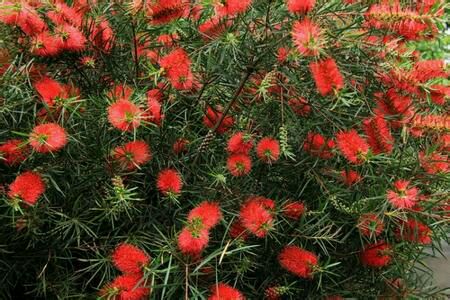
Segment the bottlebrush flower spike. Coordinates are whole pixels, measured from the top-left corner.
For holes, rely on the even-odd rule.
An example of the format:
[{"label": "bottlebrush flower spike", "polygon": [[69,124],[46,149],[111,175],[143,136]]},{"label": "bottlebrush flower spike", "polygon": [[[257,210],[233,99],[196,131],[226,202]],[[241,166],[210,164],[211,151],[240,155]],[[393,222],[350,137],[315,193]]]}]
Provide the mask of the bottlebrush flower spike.
[{"label": "bottlebrush flower spike", "polygon": [[164,119],[164,115],[162,113],[162,108],[160,102],[152,99],[148,101],[147,100],[148,109],[145,111],[144,116],[145,120],[158,126],[160,126],[163,119]]},{"label": "bottlebrush flower spike", "polygon": [[139,127],[141,123],[143,112],[138,106],[129,101],[124,99],[121,99],[116,102],[112,104],[108,107],[108,119],[111,124],[116,128],[122,131],[131,131]]},{"label": "bottlebrush flower spike", "polygon": [[132,273],[118,276],[110,283],[103,287],[99,293],[101,297],[105,299],[136,300],[141,300],[146,298],[150,294],[151,290],[147,285],[145,279],[143,279],[143,275],[139,273]]},{"label": "bottlebrush flower spike", "polygon": [[287,293],[289,289],[288,287],[280,286],[271,286],[267,288],[266,287],[264,294],[266,300],[281,300],[283,295]]},{"label": "bottlebrush flower spike", "polygon": [[217,14],[217,15],[222,16],[224,15],[233,16],[243,12],[247,11],[252,3],[252,0],[221,0],[216,2],[218,2],[215,7]]},{"label": "bottlebrush flower spike", "polygon": [[358,134],[356,130],[352,129],[353,130],[345,131],[341,132],[336,135],[336,140],[337,146],[345,158],[350,162],[354,164],[360,164],[366,161],[369,150],[369,146],[365,140],[360,136]]},{"label": "bottlebrush flower spike", "polygon": [[150,2],[146,11],[147,16],[151,18],[151,23],[154,25],[161,25],[169,23],[179,18],[187,16],[189,13],[189,1],[183,0],[157,0]]},{"label": "bottlebrush flower spike", "polygon": [[299,201],[289,201],[283,206],[282,211],[282,213],[287,217],[294,220],[298,220],[303,215],[305,211],[305,204]]},{"label": "bottlebrush flower spike", "polygon": [[387,199],[394,207],[402,209],[405,208],[411,208],[415,205],[418,200],[418,195],[419,191],[416,187],[409,188],[410,184],[410,181],[404,180],[398,180],[394,182],[394,190],[387,190]]},{"label": "bottlebrush flower spike", "polygon": [[9,185],[8,197],[11,199],[19,199],[29,205],[34,205],[41,196],[45,191],[45,184],[40,174],[35,172],[27,171],[17,176],[15,180]]},{"label": "bottlebrush flower spike", "polygon": [[137,247],[131,244],[123,243],[116,247],[116,248],[112,254],[112,260],[115,267],[119,270],[124,273],[130,273],[137,274],[143,271],[143,268],[147,266],[150,262],[150,257],[143,251]]},{"label": "bottlebrush flower spike", "polygon": [[450,171],[450,160],[448,155],[440,153],[436,151],[428,154],[424,151],[419,151],[419,158],[420,166],[424,169],[426,173],[433,175],[438,173],[445,174]]},{"label": "bottlebrush flower spike", "polygon": [[172,147],[174,153],[178,155],[179,154],[186,152],[187,152],[187,147],[189,144],[189,140],[188,140],[184,138],[178,138],[174,143]]},{"label": "bottlebrush flower spike", "polygon": [[207,247],[209,240],[209,233],[206,228],[202,228],[203,226],[200,222],[200,225],[197,224],[197,228],[191,228],[187,227],[183,228],[181,232],[178,237],[178,247],[183,254],[188,255],[195,257],[199,256],[203,250]]},{"label": "bottlebrush flower spike", "polygon": [[204,201],[198,205],[193,209],[189,213],[187,219],[190,222],[195,222],[194,218],[201,221],[201,223],[205,229],[209,230],[218,224],[222,218],[222,214],[218,202],[213,202]]},{"label": "bottlebrush flower spike", "polygon": [[54,23],[57,25],[69,24],[75,27],[79,28],[82,26],[83,16],[82,12],[74,5],[71,7],[64,3],[59,3],[57,2],[52,4],[52,9],[46,13],[47,17]]},{"label": "bottlebrush flower spike", "polygon": [[202,37],[205,41],[213,40],[219,37],[232,25],[232,21],[228,20],[225,19],[219,16],[215,16],[205,21],[204,23],[200,24],[198,29]]},{"label": "bottlebrush flower spike", "polygon": [[357,227],[358,228],[361,235],[368,237],[375,236],[379,236],[382,232],[384,228],[384,223],[380,220],[376,214],[372,213],[365,213],[367,214],[362,214],[358,220]]},{"label": "bottlebrush flower spike", "polygon": [[21,9],[16,19],[16,25],[28,36],[34,36],[48,30],[47,26],[34,8],[24,3],[21,4]]},{"label": "bottlebrush flower spike", "polygon": [[310,69],[318,91],[322,96],[326,96],[332,93],[333,91],[336,92],[340,90],[344,87],[344,79],[338,68],[338,67],[334,59],[329,58],[327,59],[310,63]]},{"label": "bottlebrush flower spike", "polygon": [[241,223],[239,219],[235,220],[234,220],[230,228],[229,233],[232,238],[236,239],[240,239],[245,241],[248,237],[249,236],[247,231],[246,229]]},{"label": "bottlebrush flower spike", "polygon": [[114,33],[108,21],[101,17],[95,20],[90,20],[90,24],[94,24],[90,28],[90,30],[88,38],[91,43],[98,49],[106,53],[110,52],[113,46],[114,38]]},{"label": "bottlebrush flower spike", "polygon": [[288,102],[288,104],[295,114],[301,117],[307,117],[311,112],[311,107],[308,103],[308,101],[303,98],[291,98]]},{"label": "bottlebrush flower spike", "polygon": [[163,196],[178,196],[181,192],[183,184],[180,174],[176,170],[172,169],[167,169],[160,171],[157,177],[157,189],[161,192]]},{"label": "bottlebrush flower spike", "polygon": [[251,159],[249,155],[243,154],[233,154],[228,157],[227,162],[227,167],[229,171],[233,176],[237,177],[244,176],[250,173],[252,165]]},{"label": "bottlebrush flower spike", "polygon": [[449,97],[450,99],[450,88],[449,86],[439,85],[432,85],[431,87],[430,94],[431,100],[437,105],[441,105],[441,106],[445,105],[448,100]]},{"label": "bottlebrush flower spike", "polygon": [[393,251],[391,246],[384,241],[380,241],[380,242],[373,244],[368,245],[361,251],[360,256],[361,261],[363,265],[374,268],[381,268],[388,265],[392,261],[392,257]]},{"label": "bottlebrush flower spike", "polygon": [[445,71],[445,64],[443,60],[420,60],[415,64],[411,73],[411,77],[415,80],[420,83],[425,83],[430,80],[438,78],[447,78],[449,75],[449,73]]},{"label": "bottlebrush flower spike", "polygon": [[159,64],[164,71],[168,79],[174,88],[180,90],[188,90],[192,89],[194,82],[194,78],[191,69],[191,61],[188,55],[184,49],[179,48],[174,50],[159,60]]},{"label": "bottlebrush flower spike", "polygon": [[253,140],[250,134],[249,134],[242,132],[238,132],[233,134],[230,138],[227,143],[227,152],[231,154],[243,154],[248,155],[253,147]]},{"label": "bottlebrush flower spike", "polygon": [[240,291],[224,283],[221,283],[221,282],[214,285],[210,288],[212,294],[209,296],[208,300],[245,300],[245,298]]},{"label": "bottlebrush flower spike", "polygon": [[340,174],[341,177],[340,178],[343,183],[349,187],[357,183],[362,179],[360,174],[357,172],[353,170],[342,170]]},{"label": "bottlebrush flower spike", "polygon": [[316,0],[287,0],[287,4],[288,10],[292,13],[298,13],[305,14],[312,10],[315,5]]},{"label": "bottlebrush flower spike", "polygon": [[27,158],[29,152],[29,148],[23,140],[17,139],[12,139],[6,141],[0,145],[0,161],[9,166],[13,166],[19,164]]},{"label": "bottlebrush flower spike", "polygon": [[410,121],[414,114],[414,108],[412,100],[409,96],[404,96],[400,94],[393,88],[392,88],[384,95],[380,93],[375,94],[377,106],[374,111],[377,115],[381,115],[386,116],[390,118],[394,118],[396,120],[391,121],[391,125],[395,128],[398,128]]},{"label": "bottlebrush flower spike", "polygon": [[[209,106],[208,105],[206,113],[203,119],[203,122],[205,126],[211,129],[213,129],[222,117],[223,113],[215,110]],[[231,116],[226,115],[223,119],[216,131],[218,134],[222,134],[229,130],[234,124],[234,120],[232,116]]]},{"label": "bottlebrush flower spike", "polygon": [[37,92],[42,100],[48,107],[53,107],[56,103],[58,99],[68,98],[68,94],[64,86],[55,80],[45,76],[34,83],[34,87]]},{"label": "bottlebrush flower spike", "polygon": [[269,231],[273,228],[274,223],[274,219],[271,211],[270,210],[274,208],[274,204],[273,200],[262,197],[250,197],[241,207],[239,217],[240,222],[245,228],[256,236],[260,238],[265,237]]},{"label": "bottlebrush flower spike", "polygon": [[395,232],[397,238],[414,243],[422,244],[424,245],[431,244],[432,240],[432,232],[430,228],[425,224],[417,220],[413,219],[409,219],[406,221],[402,221],[399,226]]},{"label": "bottlebrush flower spike", "polygon": [[141,166],[148,162],[152,157],[150,149],[147,143],[143,141],[134,141],[124,144],[126,145],[116,147],[113,151],[113,158],[118,161],[121,167],[125,169],[132,170],[136,169],[136,168]]},{"label": "bottlebrush flower spike", "polygon": [[303,146],[303,150],[315,156],[325,159],[331,159],[334,155],[332,151],[335,147],[335,142],[331,139],[326,139],[325,137],[318,133],[309,132],[304,142]]},{"label": "bottlebrush flower spike", "polygon": [[84,50],[86,46],[86,38],[81,31],[77,28],[71,25],[65,24],[58,26],[55,30],[55,34],[60,44],[61,49],[76,52]]},{"label": "bottlebrush flower spike", "polygon": [[306,56],[317,56],[322,48],[324,43],[320,27],[310,20],[311,19],[306,18],[302,20],[295,22],[291,33],[293,41],[298,50],[301,55]]},{"label": "bottlebrush flower spike", "polygon": [[388,123],[386,121],[383,116],[379,115],[369,119],[365,119],[363,122],[363,127],[366,134],[368,138],[367,140],[373,153],[375,154],[386,153],[388,154],[392,152],[394,143],[394,139],[391,134]]},{"label": "bottlebrush flower spike", "polygon": [[285,246],[279,254],[278,257],[279,262],[282,267],[297,276],[301,278],[310,279],[312,278],[316,268],[318,267],[318,260],[317,256],[313,253],[303,249],[297,246]]},{"label": "bottlebrush flower spike", "polygon": [[29,140],[31,146],[34,150],[38,152],[43,153],[55,152],[63,148],[67,143],[67,135],[66,131],[62,127],[55,123],[47,123],[45,124],[37,125],[33,130],[30,135]]},{"label": "bottlebrush flower spike", "polygon": [[61,45],[57,38],[56,38],[46,31],[40,33],[31,37],[30,43],[31,45],[30,50],[31,54],[38,56],[47,57],[55,56],[59,54],[61,50]]},{"label": "bottlebrush flower spike", "polygon": [[270,164],[278,160],[280,155],[280,146],[278,141],[274,139],[269,137],[266,137],[261,139],[258,143],[256,147],[256,153],[259,159],[262,161]]}]

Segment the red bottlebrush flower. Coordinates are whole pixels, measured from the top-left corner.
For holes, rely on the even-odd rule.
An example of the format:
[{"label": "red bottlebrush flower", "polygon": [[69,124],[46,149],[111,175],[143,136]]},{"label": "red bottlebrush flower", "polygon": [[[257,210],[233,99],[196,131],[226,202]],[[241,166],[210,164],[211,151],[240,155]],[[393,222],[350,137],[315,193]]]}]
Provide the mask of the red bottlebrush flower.
[{"label": "red bottlebrush flower", "polygon": [[281,300],[282,295],[284,294],[285,288],[280,286],[273,286],[266,288],[264,293],[265,299],[270,300]]},{"label": "red bottlebrush flower", "polygon": [[280,265],[285,269],[299,277],[309,279],[313,277],[314,270],[318,265],[318,260],[317,256],[313,253],[303,249],[297,246],[287,246],[279,253],[278,258]]},{"label": "red bottlebrush flower", "polygon": [[145,113],[145,118],[147,121],[152,123],[158,126],[160,126],[163,119],[164,119],[164,115],[161,112],[162,108],[160,102],[159,102],[155,100],[150,100],[148,102],[147,101],[148,109]]},{"label": "red bottlebrush flower", "polygon": [[421,222],[414,219],[408,219],[406,222],[402,221],[399,227],[395,233],[398,238],[406,241],[426,245],[432,242],[431,235],[432,237],[432,232],[430,228],[425,224]]},{"label": "red bottlebrush flower", "polygon": [[239,220],[235,220],[232,224],[229,231],[230,236],[235,239],[238,238],[244,240],[245,240],[248,238],[248,234],[246,229],[241,223]]},{"label": "red bottlebrush flower", "polygon": [[132,131],[140,126],[143,113],[141,109],[136,105],[129,101],[124,99],[122,99],[110,105],[108,109],[108,119],[111,124],[116,128],[122,131]]},{"label": "red bottlebrush flower", "polygon": [[210,289],[212,294],[209,296],[208,300],[245,300],[245,298],[240,291],[224,283],[218,283],[210,287]]},{"label": "red bottlebrush flower", "polygon": [[107,96],[111,99],[115,100],[119,100],[123,99],[128,100],[130,99],[134,91],[133,90],[130,86],[121,84],[119,85],[114,85],[112,89],[107,93]]},{"label": "red bottlebrush flower", "polygon": [[228,157],[227,162],[227,167],[229,171],[233,176],[238,177],[246,175],[251,171],[252,164],[250,156],[249,156],[245,154],[233,154]]},{"label": "red bottlebrush flower", "polygon": [[188,90],[192,89],[194,81],[193,75],[191,69],[191,62],[188,55],[184,49],[179,48],[174,50],[159,60],[159,65],[163,68],[168,79],[174,88],[180,90]]},{"label": "red bottlebrush flower", "polygon": [[431,86],[430,95],[431,99],[435,104],[444,106],[448,98],[450,98],[450,88],[449,86],[439,85],[433,85]]},{"label": "red bottlebrush flower", "polygon": [[450,75],[445,71],[445,64],[443,60],[421,60],[417,61],[411,73],[411,77],[416,81],[420,83],[425,83],[431,79],[440,78],[446,78]]},{"label": "red bottlebrush flower", "polygon": [[304,98],[293,98],[288,101],[288,104],[294,112],[297,115],[301,117],[307,117],[311,112],[311,107],[308,103]]},{"label": "red bottlebrush flower", "polygon": [[365,140],[360,136],[358,134],[356,130],[353,129],[348,131],[337,133],[336,138],[337,146],[344,156],[348,161],[354,164],[360,164],[364,162],[367,158],[369,151],[369,146]]},{"label": "red bottlebrush flower", "polygon": [[411,181],[403,180],[398,180],[394,182],[394,190],[387,190],[387,199],[394,207],[402,209],[405,208],[411,208],[415,205],[418,200],[418,195],[419,191],[416,187],[408,188]]},{"label": "red bottlebrush flower", "polygon": [[122,167],[129,170],[133,170],[141,166],[149,161],[152,157],[150,149],[148,145],[143,141],[135,141],[124,144],[126,145],[116,147],[113,151],[113,158],[118,161],[121,166]]},{"label": "red bottlebrush flower", "polygon": [[176,41],[180,38],[178,34],[177,33],[173,33],[171,34],[163,34],[159,36],[158,35],[157,41],[163,45],[164,46],[168,47],[172,47]]},{"label": "red bottlebrush flower", "polygon": [[280,147],[278,141],[272,138],[266,137],[261,139],[258,143],[256,147],[256,153],[259,159],[263,161],[263,162],[270,163],[274,162],[278,160],[280,155]]},{"label": "red bottlebrush flower", "polygon": [[158,190],[165,196],[174,195],[180,195],[183,184],[180,174],[175,170],[173,169],[166,169],[161,171],[160,171],[157,178],[157,186]]},{"label": "red bottlebrush flower", "polygon": [[154,101],[161,103],[163,102],[163,96],[164,98],[163,90],[159,88],[155,88],[157,89],[152,89],[147,92],[147,103]]},{"label": "red bottlebrush flower", "polygon": [[61,50],[61,45],[58,40],[58,39],[51,35],[46,31],[44,31],[32,37],[30,43],[31,43],[31,47],[30,51],[33,55],[47,57],[52,56],[56,56]]},{"label": "red bottlebrush flower", "polygon": [[424,169],[426,173],[431,174],[431,175],[440,173],[443,174],[448,173],[450,169],[450,161],[448,156],[435,151],[427,155],[423,150],[419,154],[419,158],[420,166]]},{"label": "red bottlebrush flower", "polygon": [[219,16],[220,15],[225,15],[232,16],[245,12],[249,8],[252,3],[252,0],[221,0],[219,4],[216,5],[216,10]]},{"label": "red bottlebrush flower", "polygon": [[100,292],[100,297],[107,299],[134,300],[142,300],[146,298],[150,294],[151,290],[147,285],[144,279],[143,280],[143,275],[139,273],[135,274],[130,274],[119,275],[110,283],[105,286]]},{"label": "red bottlebrush flower", "polygon": [[150,263],[150,257],[143,251],[134,245],[123,243],[116,247],[112,255],[112,260],[115,267],[119,270],[124,273],[138,273],[142,272],[142,269]]},{"label": "red bottlebrush flower", "polygon": [[384,228],[384,223],[380,220],[376,214],[371,213],[367,213],[362,215],[361,215],[358,221],[357,228],[358,228],[361,235],[368,237],[375,236],[379,236],[382,232]]},{"label": "red bottlebrush flower", "polygon": [[323,47],[323,42],[322,35],[320,27],[313,22],[307,18],[295,22],[291,33],[293,41],[297,48],[300,54],[304,56],[318,56],[319,52]]},{"label": "red bottlebrush flower", "polygon": [[300,217],[304,214],[305,210],[305,206],[302,202],[298,201],[288,201],[284,206],[282,210],[282,213],[287,217],[296,220],[300,219]]},{"label": "red bottlebrush flower", "polygon": [[325,159],[331,159],[334,155],[332,151],[335,146],[335,142],[331,139],[326,139],[325,137],[318,133],[309,132],[304,142],[303,147],[304,150],[312,155]]},{"label": "red bottlebrush flower", "polygon": [[187,255],[196,256],[200,255],[203,250],[207,245],[209,241],[209,234],[208,230],[204,228],[200,229],[190,229],[189,227],[185,227],[181,232],[178,237],[178,247],[183,254]]},{"label": "red bottlebrush flower", "polygon": [[450,115],[415,115],[411,123],[411,130],[413,134],[417,136],[421,136],[423,132],[428,131],[438,132],[443,131],[450,131]]},{"label": "red bottlebrush flower", "polygon": [[392,258],[392,249],[390,245],[383,241],[373,244],[367,245],[360,254],[360,258],[363,265],[374,268],[379,268],[383,267],[387,265],[391,262]]},{"label": "red bottlebrush flower", "polygon": [[334,59],[330,58],[316,62],[310,62],[310,69],[318,91],[323,96],[329,95],[334,91],[340,91],[344,86],[344,79],[342,76]]},{"label": "red bottlebrush flower", "polygon": [[33,36],[42,33],[48,29],[45,23],[36,11],[35,9],[30,6],[22,4],[22,7],[18,15],[17,14],[16,25],[28,36]]},{"label": "red bottlebrush flower", "polygon": [[[272,200],[261,197],[250,197],[241,207],[239,216],[241,224],[248,230],[258,237],[261,238],[266,236],[269,231],[273,226],[274,221],[273,216],[270,210],[268,210],[272,208],[273,202]],[[270,206],[266,205],[269,204]]]},{"label": "red bottlebrush flower", "polygon": [[30,144],[32,148],[36,151],[41,153],[45,153],[57,151],[63,148],[67,143],[67,136],[66,131],[62,127],[55,123],[47,123],[36,126],[31,133],[29,139]]},{"label": "red bottlebrush flower", "polygon": [[391,134],[388,124],[382,115],[377,115],[376,117],[369,119],[365,119],[363,122],[363,127],[366,134],[368,138],[368,142],[374,154],[387,153],[391,153],[393,149],[394,139]]},{"label": "red bottlebrush flower", "polygon": [[180,138],[176,140],[172,147],[175,154],[179,154],[187,151],[187,147],[189,144],[189,140],[182,138]]},{"label": "red bottlebrush flower", "polygon": [[312,10],[314,7],[316,0],[287,0],[287,4],[288,10],[292,13],[298,13],[305,14]]},{"label": "red bottlebrush flower", "polygon": [[76,27],[81,27],[83,19],[83,15],[81,11],[75,6],[71,7],[64,3],[56,3],[52,3],[53,9],[46,14],[49,19],[54,23],[58,25],[70,24]]},{"label": "red bottlebrush flower", "polygon": [[40,174],[35,172],[30,171],[26,171],[16,177],[14,181],[9,185],[8,197],[12,199],[18,198],[24,202],[29,205],[34,205],[40,197],[45,191],[45,184]]},{"label": "red bottlebrush flower", "polygon": [[6,165],[11,166],[19,164],[27,158],[29,148],[24,141],[17,139],[12,139],[7,141],[0,145],[0,161],[4,162]]},{"label": "red bottlebrush flower", "polygon": [[155,0],[157,1],[152,1],[148,7],[147,11],[147,15],[151,18],[151,23],[154,25],[161,25],[169,23],[179,18],[187,16],[189,13],[189,2],[185,0]]},{"label": "red bottlebrush flower", "polygon": [[279,47],[277,51],[277,61],[282,64],[282,63],[286,62],[289,56],[289,49],[283,47]]},{"label": "red bottlebrush flower", "polygon": [[233,154],[244,154],[248,155],[253,147],[253,140],[251,136],[251,135],[242,132],[238,132],[234,134],[233,134],[228,141],[227,145],[227,149],[228,153]]},{"label": "red bottlebrush flower", "polygon": [[109,53],[112,48],[114,39],[114,33],[107,19],[99,18],[96,20],[91,20],[90,23],[92,24],[90,33],[88,38],[95,47],[101,50],[106,53]]},{"label": "red bottlebrush flower", "polygon": [[56,81],[44,75],[41,79],[34,83],[34,87],[44,103],[48,106],[51,107],[55,105],[58,98],[67,98],[68,96],[67,92],[63,85]]},{"label": "red bottlebrush flower", "polygon": [[82,32],[77,28],[71,25],[65,24],[59,26],[55,29],[55,33],[58,37],[61,45],[61,48],[66,50],[75,52],[84,50],[86,46],[86,39]]},{"label": "red bottlebrush flower", "polygon": [[340,178],[345,185],[350,186],[351,186],[361,181],[361,175],[357,172],[353,170],[344,170],[340,172],[341,177]]},{"label": "red bottlebrush flower", "polygon": [[410,120],[414,114],[414,111],[412,103],[412,99],[408,96],[403,96],[398,93],[395,89],[391,88],[385,95],[381,94],[375,94],[376,98],[377,106],[375,109],[375,113],[378,115],[384,115],[390,117],[394,117],[399,120],[391,122],[393,127],[397,128],[406,123],[410,121]]},{"label": "red bottlebrush flower", "polygon": [[[216,111],[210,107],[208,105],[206,113],[203,119],[203,122],[205,126],[211,129],[215,127],[217,122],[222,118],[223,114],[222,112]],[[218,128],[216,130],[217,133],[222,134],[229,130],[234,124],[234,120],[232,116],[225,116],[222,121]]]},{"label": "red bottlebrush flower", "polygon": [[219,204],[215,202],[204,201],[198,205],[193,209],[189,213],[187,219],[189,222],[193,222],[195,218],[196,219],[200,220],[203,228],[209,230],[218,224],[222,217],[222,213],[221,213]]}]

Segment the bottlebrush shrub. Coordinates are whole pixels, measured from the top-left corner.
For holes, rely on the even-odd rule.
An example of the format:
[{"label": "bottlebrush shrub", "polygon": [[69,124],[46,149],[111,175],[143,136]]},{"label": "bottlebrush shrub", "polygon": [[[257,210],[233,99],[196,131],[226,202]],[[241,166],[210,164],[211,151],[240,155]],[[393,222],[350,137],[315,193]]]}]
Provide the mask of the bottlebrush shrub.
[{"label": "bottlebrush shrub", "polygon": [[391,297],[432,298],[443,292],[428,287],[427,274],[415,272],[425,247],[438,249],[448,233],[450,199],[448,195],[450,135],[448,69],[441,59],[425,59],[415,47],[439,37],[445,15],[442,1],[258,0],[46,1],[2,1],[0,5],[0,239],[0,299],[31,299],[326,299]]}]

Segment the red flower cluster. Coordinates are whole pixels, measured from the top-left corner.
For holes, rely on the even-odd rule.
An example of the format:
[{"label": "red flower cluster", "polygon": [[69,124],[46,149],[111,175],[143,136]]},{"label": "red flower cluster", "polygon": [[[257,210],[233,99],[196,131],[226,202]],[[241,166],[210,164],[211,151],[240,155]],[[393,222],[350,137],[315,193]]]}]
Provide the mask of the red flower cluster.
[{"label": "red flower cluster", "polygon": [[415,243],[424,244],[430,244],[432,241],[432,232],[430,228],[425,224],[417,220],[413,219],[409,219],[406,221],[402,221],[399,226],[395,233],[398,238],[407,241]]},{"label": "red flower cluster", "polygon": [[99,294],[102,298],[109,299],[116,299],[120,300],[124,299],[131,300],[142,300],[150,294],[151,290],[146,281],[141,274],[137,273],[128,273],[117,277],[111,282],[107,284],[102,289]]},{"label": "red flower cluster", "polygon": [[[208,105],[206,112],[206,113],[203,119],[203,122],[205,126],[211,129],[215,129],[214,128],[218,122],[222,119],[223,115],[223,113],[215,110],[209,106]],[[232,116],[225,116],[216,130],[217,133],[222,134],[229,130],[234,124],[234,120]]]},{"label": "red flower cluster", "polygon": [[252,162],[250,156],[243,154],[233,154],[228,157],[227,162],[227,167],[229,171],[233,176],[237,177],[244,176],[250,173],[252,165]]},{"label": "red flower cluster", "polygon": [[168,80],[169,80],[173,87],[179,90],[189,90],[193,88],[194,82],[194,78],[193,74],[191,70],[191,62],[188,55],[184,49],[180,48],[174,50],[159,60],[159,64],[164,70]]},{"label": "red flower cluster", "polygon": [[318,56],[319,52],[323,47],[323,42],[322,35],[320,27],[310,20],[310,19],[306,18],[295,22],[291,33],[293,41],[297,48],[300,54],[304,56]]},{"label": "red flower cluster", "polygon": [[138,274],[142,272],[143,268],[147,266],[150,262],[150,257],[143,251],[137,247],[131,244],[123,243],[116,247],[112,255],[112,259],[113,263],[117,269],[124,273],[131,273]]},{"label": "red flower cluster", "polygon": [[270,164],[278,160],[280,155],[280,149],[279,142],[276,140],[272,138],[268,137],[263,137],[258,143],[256,147],[256,153],[259,159],[262,161]]},{"label": "red flower cluster", "polygon": [[335,147],[335,142],[331,139],[326,139],[325,137],[318,133],[309,132],[304,142],[303,146],[303,150],[315,156],[319,157],[323,159],[331,159],[334,155],[332,151]]},{"label": "red flower cluster", "polygon": [[394,190],[387,190],[387,199],[394,207],[402,209],[407,208],[411,208],[415,205],[418,200],[418,195],[419,191],[416,187],[408,188],[411,181],[403,180],[398,180],[394,182]]},{"label": "red flower cluster", "polygon": [[419,161],[421,166],[425,171],[426,173],[431,174],[436,174],[440,173],[445,174],[450,171],[450,160],[448,156],[440,153],[436,151],[428,154],[423,151],[419,152]]},{"label": "red flower cluster", "polygon": [[250,172],[252,164],[251,158],[249,154],[253,146],[253,140],[251,136],[246,134],[242,132],[237,132],[230,137],[227,144],[227,151],[229,154],[227,161],[227,167],[230,173],[234,176],[242,176],[246,175]]},{"label": "red flower cluster", "polygon": [[216,6],[217,15],[222,16],[226,15],[227,16],[233,16],[246,11],[250,6],[253,0],[221,0]]},{"label": "red flower cluster", "polygon": [[32,148],[36,151],[41,153],[45,153],[54,152],[59,150],[63,148],[67,143],[67,136],[66,131],[62,127],[55,123],[47,123],[36,126],[31,133],[29,138],[29,142]]},{"label": "red flower cluster", "polygon": [[259,238],[265,237],[269,231],[273,228],[274,220],[272,211],[275,207],[275,204],[273,200],[257,196],[249,197],[246,201],[241,207],[239,217],[240,222],[242,226]]},{"label": "red flower cluster", "polygon": [[318,260],[317,256],[313,253],[309,251],[303,249],[297,246],[287,246],[279,253],[278,258],[280,265],[285,269],[299,277],[303,278],[308,279],[312,278],[316,268],[318,267]]},{"label": "red flower cluster", "polygon": [[29,205],[34,205],[41,196],[45,191],[45,184],[40,174],[35,172],[30,171],[26,171],[18,176],[16,178],[9,186],[8,197],[12,199],[19,199]]},{"label": "red flower cluster", "polygon": [[178,237],[178,247],[183,254],[195,257],[199,256],[203,250],[208,245],[209,239],[209,230],[216,226],[222,217],[219,204],[205,201],[190,211],[188,215],[188,224],[183,228]]},{"label": "red flower cluster", "polygon": [[326,96],[330,94],[334,91],[336,92],[340,90],[344,87],[344,79],[342,76],[334,59],[330,58],[327,59],[310,63],[310,69],[318,91],[322,96]]},{"label": "red flower cluster", "polygon": [[0,145],[0,160],[4,163],[9,166],[13,166],[19,164],[28,157],[29,148],[25,142],[19,139],[12,139],[6,141]]},{"label": "red flower cluster", "polygon": [[287,4],[288,10],[292,13],[300,13],[305,14],[312,10],[315,5],[316,0],[287,0]]},{"label": "red flower cluster", "polygon": [[303,215],[305,211],[305,204],[299,201],[289,201],[282,207],[282,212],[285,216],[294,220],[298,220]]},{"label": "red flower cluster", "polygon": [[130,131],[134,130],[140,126],[143,113],[139,107],[128,100],[124,99],[121,99],[109,106],[108,111],[108,119],[111,124],[116,128],[122,131]]},{"label": "red flower cluster", "polygon": [[212,294],[208,297],[208,300],[245,300],[245,298],[240,291],[224,283],[221,283],[221,282],[214,285],[210,288]]},{"label": "red flower cluster", "polygon": [[183,0],[156,0],[154,1],[147,2],[148,6],[146,10],[147,14],[151,19],[151,23],[154,25],[160,25],[169,23],[175,20],[188,15],[189,11],[189,1]]},{"label": "red flower cluster", "polygon": [[360,164],[366,161],[369,151],[369,146],[365,140],[358,134],[356,130],[352,129],[352,130],[340,132],[336,135],[336,140],[337,146],[345,158],[350,162],[354,164]]},{"label": "red flower cluster", "polygon": [[183,184],[180,174],[176,170],[172,169],[167,169],[160,171],[157,177],[157,186],[158,190],[162,193],[163,196],[178,196],[181,192],[181,191]]},{"label": "red flower cluster", "polygon": [[365,119],[363,122],[363,127],[366,134],[368,143],[371,149],[374,154],[387,153],[387,154],[391,153],[393,149],[394,139],[391,134],[388,123],[386,121],[383,116],[378,115],[373,118]]},{"label": "red flower cluster", "polygon": [[391,262],[392,258],[392,247],[384,241],[379,242],[374,244],[367,245],[361,252],[360,257],[362,264],[374,268],[380,268],[386,266]]},{"label": "red flower cluster", "polygon": [[143,141],[132,141],[134,142],[129,142],[122,146],[116,147],[113,151],[113,158],[118,161],[121,167],[128,170],[133,170],[141,166],[149,161],[152,157],[149,146]]},{"label": "red flower cluster", "polygon": [[340,178],[343,183],[349,187],[361,181],[361,176],[357,171],[351,170],[344,170],[340,172],[341,177]]}]

